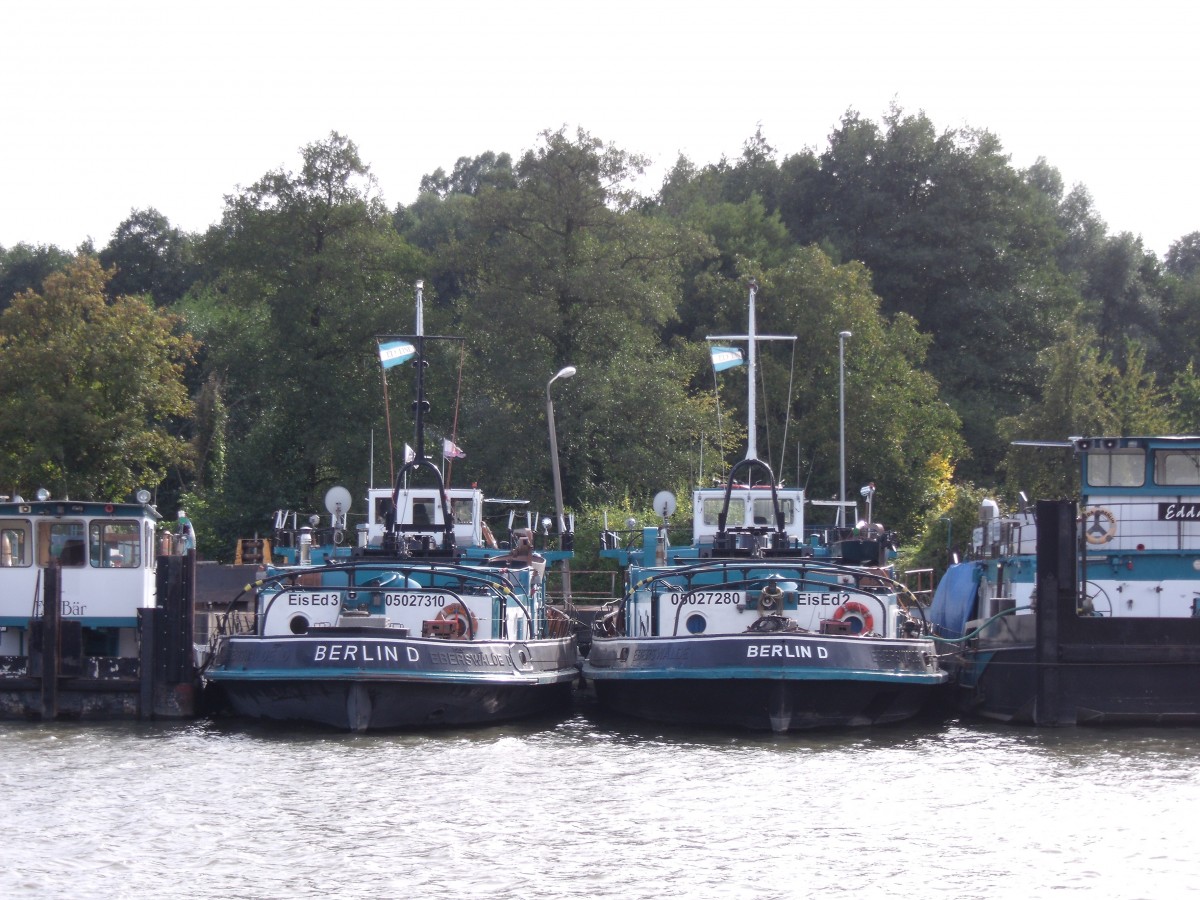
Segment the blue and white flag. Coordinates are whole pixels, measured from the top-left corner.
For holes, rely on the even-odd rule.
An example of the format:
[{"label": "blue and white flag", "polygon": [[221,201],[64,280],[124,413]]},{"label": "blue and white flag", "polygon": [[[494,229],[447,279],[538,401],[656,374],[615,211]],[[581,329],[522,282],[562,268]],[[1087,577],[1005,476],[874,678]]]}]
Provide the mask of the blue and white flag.
[{"label": "blue and white flag", "polygon": [[411,343],[396,340],[383,343],[379,345],[379,355],[382,365],[385,370],[405,362],[415,356],[417,350]]},{"label": "blue and white flag", "polygon": [[743,354],[741,350],[734,348],[712,346],[711,350],[712,364],[715,371],[718,372],[741,365],[743,361]]}]

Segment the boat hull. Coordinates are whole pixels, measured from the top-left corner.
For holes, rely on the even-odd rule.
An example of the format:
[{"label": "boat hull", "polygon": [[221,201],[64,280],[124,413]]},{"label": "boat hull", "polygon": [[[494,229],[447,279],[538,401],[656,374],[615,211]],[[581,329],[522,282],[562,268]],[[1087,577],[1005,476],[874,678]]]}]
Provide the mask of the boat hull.
[{"label": "boat hull", "polygon": [[[1062,646],[1061,659],[1054,662],[1039,660],[1036,646],[1032,643],[975,648],[963,654],[952,692],[957,710],[997,721],[1043,725],[1162,724],[1200,724],[1200,642],[1182,644],[1177,633],[1170,644],[1137,643],[1135,633],[1125,642],[1115,633],[1106,636],[1103,642]],[[1100,624],[1118,626],[1110,631],[1131,631],[1119,620],[1107,619]],[[1178,620],[1187,631],[1196,632],[1194,620]]]},{"label": "boat hull", "polygon": [[205,679],[212,706],[225,706],[236,715],[258,719],[312,723],[350,731],[359,731],[480,725],[549,713],[566,708],[579,675],[573,638],[520,642],[498,641],[456,641],[386,637],[364,630],[323,628],[324,634],[274,637],[231,637],[222,639]]},{"label": "boat hull", "polygon": [[[1153,559],[1130,556],[1122,567],[1108,567],[1126,575],[1119,596],[1125,609],[1098,608],[1083,588],[1092,582],[1079,578],[1080,539],[1075,505],[1068,501],[1038,501],[1036,512],[1036,556],[1006,557],[1004,567],[964,562],[947,573],[931,608],[931,617],[954,651],[943,658],[954,679],[952,693],[957,710],[996,720],[1048,726],[1131,723],[1136,724],[1200,723],[1200,616],[1129,616],[1146,593],[1195,592],[1198,582],[1177,583],[1142,579],[1142,574],[1156,572]],[[1036,593],[1025,604],[994,610],[1013,583],[991,579],[994,571],[1036,572]]]},{"label": "boat hull", "polygon": [[948,678],[938,667],[930,641],[805,634],[779,634],[674,638],[596,638],[583,668],[601,706],[615,712],[667,723],[728,727],[777,732],[892,723],[916,716]]}]

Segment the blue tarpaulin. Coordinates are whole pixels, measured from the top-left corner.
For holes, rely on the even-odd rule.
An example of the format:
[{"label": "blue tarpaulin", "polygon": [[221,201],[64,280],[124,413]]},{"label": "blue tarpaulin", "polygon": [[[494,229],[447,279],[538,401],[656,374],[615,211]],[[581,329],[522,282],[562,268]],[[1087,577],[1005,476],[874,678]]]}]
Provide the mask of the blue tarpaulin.
[{"label": "blue tarpaulin", "polygon": [[930,609],[929,618],[936,627],[935,633],[944,637],[961,637],[965,632],[965,625],[971,616],[975,605],[976,594],[982,574],[982,568],[976,563],[958,563],[949,568],[938,583]]}]

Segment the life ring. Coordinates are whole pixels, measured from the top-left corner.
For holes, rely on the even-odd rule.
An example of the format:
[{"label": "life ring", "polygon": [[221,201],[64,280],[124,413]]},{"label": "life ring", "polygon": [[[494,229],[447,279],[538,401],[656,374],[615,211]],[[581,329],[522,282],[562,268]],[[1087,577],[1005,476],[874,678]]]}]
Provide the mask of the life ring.
[{"label": "life ring", "polygon": [[486,523],[482,523],[481,530],[483,540],[486,547],[495,549],[499,546],[488,524]]},{"label": "life ring", "polygon": [[454,637],[473,639],[478,631],[478,622],[476,616],[464,604],[457,602],[451,602],[441,609],[437,616],[438,620],[454,622]]},{"label": "life ring", "polygon": [[[1116,534],[1117,528],[1117,521],[1114,514],[1108,509],[1097,507],[1084,510],[1083,517],[1084,532],[1085,540],[1090,544],[1104,544],[1112,541]],[[1101,520],[1106,520],[1108,524],[1107,529],[1103,526]],[[1090,518],[1092,524],[1088,524]]]},{"label": "life ring", "polygon": [[857,601],[849,601],[839,606],[834,615],[835,621],[842,621],[848,617],[857,618],[862,624],[862,628],[856,634],[865,634],[872,631],[874,627],[873,616],[865,604]]}]

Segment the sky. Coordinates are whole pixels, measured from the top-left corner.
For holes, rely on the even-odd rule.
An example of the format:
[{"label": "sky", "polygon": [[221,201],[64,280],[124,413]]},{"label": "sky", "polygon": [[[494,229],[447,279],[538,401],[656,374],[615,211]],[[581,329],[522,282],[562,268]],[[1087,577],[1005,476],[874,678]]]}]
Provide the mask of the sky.
[{"label": "sky", "polygon": [[1045,157],[1069,187],[1082,183],[1111,233],[1132,232],[1161,258],[1176,239],[1200,229],[1200,118],[1197,114],[1194,44],[1200,29],[1200,5],[1192,0],[1142,0],[1138,3],[1009,0],[1003,3],[936,0],[794,0],[569,2],[445,0],[420,5],[408,0],[240,0],[89,0],[15,0],[0,8],[0,84],[0,246],[51,244],[72,251],[90,237],[100,250],[132,210],[157,209],[177,228],[197,233],[220,221],[226,197],[275,169],[298,170],[301,148],[338,132],[355,142],[389,207],[414,200],[422,175],[488,151],[517,155],[538,146],[541,132],[577,128],[653,162],[642,189],[652,194],[681,153],[698,166],[736,157],[758,128],[780,158],[809,149],[820,152],[848,109],[879,122],[891,106],[926,114],[939,131],[975,127],[995,133],[1017,169]]}]

